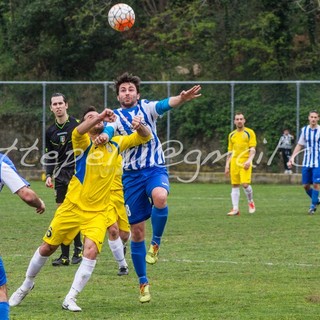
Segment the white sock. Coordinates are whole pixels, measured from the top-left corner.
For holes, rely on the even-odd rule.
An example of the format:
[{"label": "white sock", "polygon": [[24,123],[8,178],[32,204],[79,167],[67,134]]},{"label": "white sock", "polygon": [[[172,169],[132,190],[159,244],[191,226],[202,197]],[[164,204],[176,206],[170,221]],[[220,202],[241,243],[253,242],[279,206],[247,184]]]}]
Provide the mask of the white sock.
[{"label": "white sock", "polygon": [[240,188],[238,187],[234,187],[233,189],[232,187],[231,196],[233,208],[234,210],[238,210],[239,208],[240,191]]},{"label": "white sock", "polygon": [[68,294],[67,295],[68,298],[76,298],[76,297],[83,289],[87,283],[90,278],[92,274],[96,264],[96,260],[91,260],[87,258],[83,257],[82,256],[82,260],[78,269],[74,277],[74,279],[72,285]]},{"label": "white sock", "polygon": [[245,193],[248,200],[248,202],[254,201],[253,200],[253,190],[250,184],[247,188],[243,188]]},{"label": "white sock", "polygon": [[120,237],[117,238],[119,239],[114,240],[110,240],[108,239],[109,246],[115,259],[120,267],[125,266],[127,266],[127,263],[124,256],[124,247]]},{"label": "white sock", "polygon": [[41,256],[39,252],[39,247],[35,252],[29,263],[29,265],[26,272],[26,277],[21,287],[22,287],[23,290],[28,290],[33,286],[35,277],[39,273],[41,269],[48,259],[50,257],[42,256]]}]

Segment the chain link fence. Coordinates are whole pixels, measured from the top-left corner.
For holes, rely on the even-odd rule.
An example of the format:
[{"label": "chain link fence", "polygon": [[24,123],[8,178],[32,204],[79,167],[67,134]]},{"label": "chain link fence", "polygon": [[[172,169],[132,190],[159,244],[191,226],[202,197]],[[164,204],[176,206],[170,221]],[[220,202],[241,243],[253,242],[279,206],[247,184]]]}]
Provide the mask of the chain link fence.
[{"label": "chain link fence", "polygon": [[[288,127],[297,139],[301,128],[307,123],[308,112],[319,105],[320,92],[318,89],[320,81],[200,81],[196,82],[184,81],[141,81],[141,97],[151,100],[158,100],[178,94],[196,84],[202,85],[202,97],[166,114],[158,123],[158,133],[163,143],[169,170],[200,172],[223,172],[227,147],[227,134],[234,129],[233,122],[234,113],[239,109],[245,114],[248,126],[256,131],[258,142],[257,153],[255,160],[256,171],[268,173],[282,172],[281,159],[278,154],[277,143],[283,129]],[[105,107],[116,108],[118,104],[112,81],[91,82],[19,81],[1,81],[0,86],[0,152],[9,154],[19,169],[32,170],[43,170],[42,158],[45,151],[45,130],[54,120],[49,107],[52,93],[61,92],[67,96],[69,105],[69,114],[80,118],[85,108],[91,104],[101,110]],[[295,172],[299,172],[300,168],[296,166]]]}]

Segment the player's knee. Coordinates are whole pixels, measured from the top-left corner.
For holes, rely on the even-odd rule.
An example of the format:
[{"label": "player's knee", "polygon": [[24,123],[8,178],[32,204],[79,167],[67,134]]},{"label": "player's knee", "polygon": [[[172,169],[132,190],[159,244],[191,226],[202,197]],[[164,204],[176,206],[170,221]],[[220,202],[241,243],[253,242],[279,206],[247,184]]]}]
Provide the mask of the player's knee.
[{"label": "player's knee", "polygon": [[111,225],[108,229],[109,239],[111,238],[113,240],[118,238],[119,236],[119,229],[117,225],[118,224],[115,224]]},{"label": "player's knee", "polygon": [[131,225],[131,233],[132,241],[137,242],[143,241],[145,236],[145,232],[144,225],[143,223],[139,223],[137,224]]},{"label": "player's knee", "polygon": [[83,254],[84,257],[91,260],[95,260],[97,258],[98,252],[98,248],[94,241],[86,239],[84,243],[84,247]]},{"label": "player's knee", "polygon": [[130,232],[126,232],[121,230],[119,232],[120,237],[123,242],[127,242],[128,241],[130,236]]},{"label": "player's knee", "polygon": [[55,252],[58,247],[58,246],[51,245],[45,242],[43,242],[39,248],[39,252],[41,256],[47,256],[47,257],[51,255]]},{"label": "player's knee", "polygon": [[90,248],[86,250],[84,250],[83,255],[86,258],[90,260],[94,260],[96,259],[98,254],[98,250],[95,248]]},{"label": "player's knee", "polygon": [[166,207],[167,205],[167,201],[163,199],[158,199],[160,200],[155,200],[154,202],[154,206],[159,209],[162,209]]},{"label": "player's knee", "polygon": [[161,209],[165,207],[166,207],[167,203],[167,193],[166,191],[164,192],[158,193],[154,195],[153,199],[153,203],[155,207]]}]

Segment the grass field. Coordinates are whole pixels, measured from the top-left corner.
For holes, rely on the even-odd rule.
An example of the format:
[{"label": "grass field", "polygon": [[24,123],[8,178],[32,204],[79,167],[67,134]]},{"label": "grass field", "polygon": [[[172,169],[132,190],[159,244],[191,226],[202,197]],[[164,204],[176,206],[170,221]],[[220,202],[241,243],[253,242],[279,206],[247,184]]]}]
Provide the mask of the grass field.
[{"label": "grass field", "polygon": [[[235,319],[320,319],[320,213],[310,216],[306,213],[310,203],[301,186],[265,185],[253,185],[257,212],[252,215],[248,214],[243,192],[241,194],[241,215],[237,217],[226,217],[231,202],[229,185],[197,184],[172,184],[169,200],[170,212],[158,263],[148,267],[148,274],[151,285],[152,302],[142,305],[138,301],[138,285],[129,254],[130,275],[126,277],[117,277],[117,268],[106,242],[93,275],[83,292],[79,295],[78,302],[84,312],[75,314],[61,310],[61,304],[72,282],[77,266],[55,268],[51,266],[51,259],[38,275],[35,288],[19,306],[11,309],[11,319],[21,320],[46,319]],[[47,203],[47,212],[40,217],[5,188],[0,195],[0,229],[1,251],[7,271],[9,295],[22,283],[27,266],[51,219],[55,208],[53,190],[44,188],[41,182],[33,182],[32,186]]]}]

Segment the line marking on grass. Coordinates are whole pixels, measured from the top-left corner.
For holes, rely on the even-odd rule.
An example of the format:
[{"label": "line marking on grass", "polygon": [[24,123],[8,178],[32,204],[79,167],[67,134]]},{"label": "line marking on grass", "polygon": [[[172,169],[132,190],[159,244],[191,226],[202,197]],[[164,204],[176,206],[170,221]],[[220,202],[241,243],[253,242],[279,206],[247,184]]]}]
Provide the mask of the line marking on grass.
[{"label": "line marking on grass", "polygon": [[260,262],[262,263],[246,262],[244,261],[240,262],[224,260],[200,260],[180,259],[171,260],[167,259],[161,259],[161,261],[165,262],[194,263],[207,263],[228,264],[233,264],[237,265],[256,264],[272,266],[288,266],[293,267],[291,266],[304,267],[318,267],[319,265],[312,264],[308,263],[288,263]]},{"label": "line marking on grass", "polygon": [[[161,262],[174,263],[202,263],[223,264],[244,265],[251,265],[255,264],[256,265],[261,264],[259,265],[276,266],[298,267],[320,267],[320,265],[318,264],[306,263],[292,263],[264,262],[252,262],[242,261],[236,262],[238,261],[222,260],[202,260],[180,259],[169,259],[163,258],[159,260],[161,264]],[[21,254],[10,254],[10,258],[15,258],[19,257],[30,258],[31,260],[31,256],[29,256]],[[108,261],[115,261],[112,259],[107,259],[103,258],[103,260]],[[52,255],[51,258],[53,259]],[[50,261],[50,256],[49,259]]]}]

